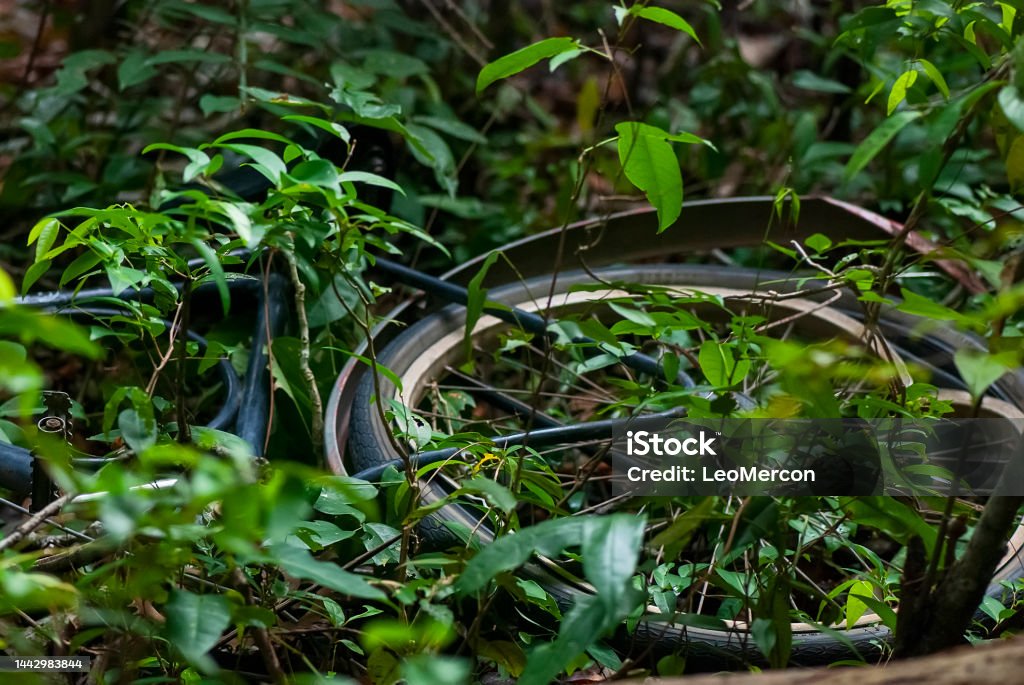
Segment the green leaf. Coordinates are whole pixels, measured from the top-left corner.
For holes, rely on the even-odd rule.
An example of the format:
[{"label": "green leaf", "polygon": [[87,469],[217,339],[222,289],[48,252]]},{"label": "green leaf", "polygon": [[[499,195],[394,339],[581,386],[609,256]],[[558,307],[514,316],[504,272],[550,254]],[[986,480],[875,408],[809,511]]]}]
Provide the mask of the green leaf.
[{"label": "green leaf", "polygon": [[680,16],[674,12],[665,8],[645,6],[638,3],[634,5],[628,10],[628,14],[632,15],[673,28],[688,35],[699,44],[701,43],[694,30],[690,24]]},{"label": "green leaf", "polygon": [[64,58],[62,67],[57,73],[57,84],[52,91],[55,95],[66,98],[88,87],[89,83],[88,72],[98,67],[114,62],[116,59],[114,55],[104,50],[83,50],[69,54]]},{"label": "green leaf", "polygon": [[205,116],[215,113],[230,112],[239,110],[243,104],[239,98],[232,96],[219,96],[207,93],[200,98],[199,105],[201,110]]},{"label": "green leaf", "polygon": [[890,116],[896,109],[906,98],[907,91],[916,81],[918,73],[916,70],[912,69],[906,71],[897,78],[889,94],[887,106],[887,112]]},{"label": "green leaf", "polygon": [[141,51],[133,51],[127,55],[118,67],[118,91],[123,91],[133,86],[145,82],[154,76],[159,72],[151,65],[149,55]]},{"label": "green leaf", "polygon": [[435,178],[440,186],[447,191],[450,196],[454,198],[458,184],[455,160],[448,143],[435,131],[428,127],[410,123],[405,129],[407,133],[407,141],[414,156],[423,164],[433,168]]},{"label": "green leaf", "polygon": [[755,643],[763,655],[770,658],[777,641],[775,626],[772,620],[768,618],[759,617],[754,619],[751,625],[751,633]]},{"label": "green leaf", "polygon": [[683,200],[683,183],[678,160],[672,146],[667,140],[669,134],[656,127],[637,122],[623,122],[616,125],[616,130],[619,134],[618,147],[619,159],[628,180],[644,193],[657,213],[660,233],[673,224],[680,214]]},{"label": "green leaf", "polygon": [[999,92],[997,98],[1000,106],[1008,121],[1020,131],[1024,132],[1024,102],[1018,89],[1015,85],[1006,85]]},{"label": "green leaf", "polygon": [[351,141],[350,133],[343,125],[320,118],[306,115],[287,115],[280,118],[285,121],[294,121],[309,124],[327,132],[339,138],[347,144]]},{"label": "green leaf", "polygon": [[[62,274],[59,283],[61,287],[89,271],[98,265],[102,260],[101,256],[92,249],[87,249],[71,262]],[[46,260],[38,264],[49,264],[50,260]],[[28,281],[28,275],[26,275],[26,281]]]},{"label": "green leaf", "polygon": [[226,275],[224,271],[223,266],[212,248],[204,242],[196,238],[192,238],[189,242],[193,246],[209,268],[214,281],[217,287],[222,306],[222,310],[225,315],[228,315],[230,304],[230,297]]},{"label": "green leaf", "polygon": [[442,683],[449,685],[458,685],[470,682],[470,677],[472,670],[471,664],[467,659],[433,654],[421,654],[407,659],[402,662],[401,668],[404,679],[407,685],[435,685]]},{"label": "green leaf", "polygon": [[453,137],[470,142],[482,145],[486,145],[489,139],[471,126],[453,117],[427,116],[415,116],[412,121],[428,126]]},{"label": "green leaf", "polygon": [[568,51],[577,49],[581,46],[575,39],[567,37],[556,37],[543,40],[504,56],[484,66],[477,77],[476,90],[478,94],[496,81],[510,77],[534,65],[541,60],[555,56]]},{"label": "green leaf", "polygon": [[187,13],[199,18],[207,22],[225,24],[231,26],[236,25],[238,20],[231,12],[221,8],[202,5],[196,3],[177,0],[171,2],[161,3],[160,8],[169,14],[179,12]]},{"label": "green leaf", "polygon": [[[325,520],[316,520],[314,521],[305,521],[297,525],[290,536],[285,539],[286,543],[310,548],[315,551],[336,543],[353,537],[356,532],[349,530],[344,530],[335,524]],[[313,544],[312,548],[309,543]]]},{"label": "green leaf", "polygon": [[989,387],[1007,373],[1017,367],[1017,361],[1013,352],[1004,352],[993,354],[980,350],[969,348],[960,348],[954,355],[954,362],[957,369],[974,399],[983,396]]},{"label": "green leaf", "polygon": [[[870,594],[858,594],[856,597],[872,611],[879,616],[883,624],[891,630],[895,630],[897,621],[896,612],[886,603]],[[851,592],[851,598],[855,595]]]},{"label": "green leaf", "polygon": [[318,511],[329,514],[349,513],[349,506],[356,503],[369,501],[377,498],[378,490],[374,484],[348,476],[335,476],[322,481],[323,486],[319,496],[314,506]]},{"label": "green leaf", "polygon": [[716,387],[729,387],[736,384],[745,378],[750,368],[750,361],[746,359],[736,360],[733,353],[733,347],[713,340],[706,340],[701,345],[698,356],[698,360],[702,372],[710,384]]},{"label": "green leaf", "polygon": [[44,218],[35,224],[31,230],[26,244],[31,245],[35,242],[36,244],[35,263],[41,262],[56,240],[62,225],[56,218]]},{"label": "green leaf", "polygon": [[667,558],[674,558],[684,548],[688,545],[693,536],[708,520],[711,516],[715,506],[715,500],[711,498],[703,498],[700,503],[674,519],[668,527],[653,538],[650,542],[650,547],[655,550],[665,546],[665,553]]},{"label": "green leaf", "polygon": [[217,51],[210,51],[194,48],[174,50],[161,50],[149,58],[149,63],[155,65],[177,63],[177,64],[195,62],[211,64],[224,64],[232,61],[230,56]]},{"label": "green leaf", "polygon": [[239,203],[217,200],[210,200],[207,204],[211,208],[216,210],[225,216],[238,235],[249,249],[256,247],[263,238],[263,231],[255,226],[247,214],[243,210]]},{"label": "green leaf", "polygon": [[644,520],[642,516],[624,515],[610,515],[593,519],[584,529],[581,548],[585,577],[597,590],[597,597],[611,609],[618,605],[620,596],[629,589],[629,582],[635,570],[644,530]]},{"label": "green leaf", "polygon": [[368,71],[384,75],[390,78],[406,78],[430,73],[430,68],[425,62],[413,56],[391,50],[373,49],[361,53],[364,58],[363,67]]},{"label": "green leaf", "polygon": [[406,193],[398,184],[391,180],[379,175],[373,173],[360,171],[348,171],[339,175],[339,181],[344,182],[359,182],[396,191],[404,196]]},{"label": "green leaf", "polygon": [[[30,394],[42,387],[42,375],[37,367],[31,363],[26,363],[26,357],[24,349],[9,341],[0,341],[5,344],[0,344],[0,388],[12,394],[22,396],[14,399],[16,409],[14,413],[6,416],[19,415],[29,416],[35,408],[34,401],[30,398]],[[5,404],[5,409],[11,408]]]},{"label": "green leaf", "polygon": [[583,531],[590,519],[586,516],[573,518],[553,519],[520,530],[515,534],[500,537],[485,547],[471,559],[455,584],[456,593],[465,595],[472,594],[486,586],[497,574],[517,567],[524,563],[535,553],[547,556],[554,556],[570,545],[578,545],[583,537]]},{"label": "green leaf", "polygon": [[[37,262],[27,269],[22,282],[21,294],[26,294],[35,282],[48,271],[52,264],[52,260],[45,260]],[[88,254],[92,254],[90,250]]]},{"label": "green leaf", "polygon": [[487,290],[481,287],[488,271],[500,255],[500,252],[495,251],[488,254],[480,268],[468,284],[467,291],[466,316],[464,331],[464,350],[467,365],[472,362],[472,334],[476,324],[482,313],[485,305]]},{"label": "green leaf", "polygon": [[206,173],[211,161],[210,157],[206,153],[201,150],[173,145],[164,143],[158,143],[150,145],[143,149],[142,154],[146,154],[154,150],[166,150],[176,152],[184,155],[189,159],[190,163],[183,171],[183,181],[187,183],[194,179],[198,175]]},{"label": "green leaf", "polygon": [[1016,135],[1009,146],[1006,154],[1005,163],[1007,178],[1012,192],[1018,192],[1024,185],[1024,135]]},{"label": "green leaf", "polygon": [[303,161],[294,166],[287,174],[299,184],[306,184],[331,189],[340,192],[340,183],[338,171],[332,162],[324,159],[313,159]]},{"label": "green leaf", "polygon": [[138,455],[156,444],[157,436],[157,427],[155,421],[146,421],[133,409],[127,409],[119,413],[118,424],[121,435],[127,445]]},{"label": "green leaf", "polygon": [[489,503],[507,515],[517,506],[518,502],[516,498],[508,488],[497,482],[483,476],[478,476],[463,483],[459,491],[482,495]]},{"label": "green leaf", "polygon": [[0,268],[0,303],[5,305],[11,302],[17,295],[17,291],[13,281],[7,272]]},{"label": "green leaf", "polygon": [[609,302],[609,307],[624,319],[644,327],[655,327],[657,324],[654,318],[647,312],[629,307],[619,305],[613,302]]},{"label": "green leaf", "polygon": [[996,623],[1004,617],[1004,612],[1008,612],[1009,615],[1014,615],[1016,611],[1009,611],[996,597],[987,596],[982,599],[981,604],[979,608]]},{"label": "green leaf", "polygon": [[932,299],[925,297],[902,287],[901,294],[903,299],[896,308],[901,311],[925,318],[946,321],[961,321],[965,319],[964,315]]},{"label": "green leaf", "polygon": [[850,88],[841,82],[823,77],[809,70],[799,70],[793,74],[793,85],[800,89],[817,92],[836,94],[847,94],[851,92]]},{"label": "green leaf", "polygon": [[514,678],[520,676],[525,665],[525,656],[521,647],[512,641],[502,640],[486,641],[488,640],[476,639],[472,644],[474,654],[478,657],[492,661],[501,666]]},{"label": "green leaf", "polygon": [[364,599],[385,600],[386,596],[383,591],[369,584],[365,577],[345,571],[335,564],[316,560],[308,551],[291,545],[273,545],[269,551],[275,562],[288,574],[296,578],[312,581],[343,594]]},{"label": "green leaf", "polygon": [[860,580],[854,582],[849,591],[845,609],[846,627],[850,631],[867,610],[867,604],[863,601],[863,597],[867,596],[869,597],[873,596],[873,586],[871,582],[866,580]]},{"label": "green leaf", "polygon": [[170,599],[165,608],[166,617],[165,634],[169,642],[176,647],[188,661],[194,664],[206,664],[208,669],[212,663],[205,655],[215,645],[230,622],[230,609],[227,599],[223,596],[215,594],[205,594],[201,595],[182,590],[173,590]]},{"label": "green leaf", "polygon": [[885,120],[868,135],[857,147],[851,157],[844,171],[844,177],[848,181],[858,173],[907,125],[921,116],[921,112],[913,111],[902,111]]},{"label": "green leaf", "polygon": [[258,139],[269,140],[287,145],[291,145],[295,143],[288,138],[276,133],[259,129],[247,128],[223,134],[213,141],[212,145],[215,146],[231,141],[241,139]]},{"label": "green leaf", "polygon": [[93,358],[99,357],[103,349],[90,340],[85,331],[74,323],[59,316],[20,307],[4,309],[0,322],[0,336],[17,338],[26,344],[38,340],[54,348]]},{"label": "green leaf", "polygon": [[832,240],[826,236],[820,233],[815,233],[807,238],[804,242],[806,246],[820,254],[829,249],[832,245]]},{"label": "green leaf", "polygon": [[0,614],[12,614],[16,612],[43,612],[63,608],[74,610],[78,602],[78,590],[72,585],[52,575],[41,573],[26,573],[17,568],[5,567],[0,570]]},{"label": "green leaf", "polygon": [[572,60],[577,58],[587,51],[583,48],[579,48],[561,53],[551,58],[549,62],[549,69],[552,73],[562,65]]},{"label": "green leaf", "polygon": [[840,499],[839,506],[859,525],[873,527],[905,545],[912,536],[920,537],[928,550],[933,548],[937,531],[925,521],[917,511],[891,497],[875,496],[866,496],[862,497],[845,497]]},{"label": "green leaf", "polygon": [[950,90],[941,72],[936,68],[934,64],[927,60],[922,58],[918,58],[917,62],[922,68],[928,77],[947,100],[950,98]]},{"label": "green leaf", "polygon": [[280,185],[281,178],[287,171],[286,165],[277,154],[265,148],[253,145],[233,143],[224,143],[219,146],[249,157],[255,162],[252,166],[263,175],[276,185]]}]

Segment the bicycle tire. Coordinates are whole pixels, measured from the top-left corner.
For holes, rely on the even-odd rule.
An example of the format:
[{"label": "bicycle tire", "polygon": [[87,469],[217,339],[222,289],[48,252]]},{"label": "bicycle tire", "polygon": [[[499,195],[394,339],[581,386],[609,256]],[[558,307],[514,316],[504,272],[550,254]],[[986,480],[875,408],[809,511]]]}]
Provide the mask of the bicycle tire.
[{"label": "bicycle tire", "polygon": [[[727,631],[660,622],[647,618],[639,623],[632,639],[657,654],[685,652],[689,664],[722,667],[723,658],[749,662],[763,661],[745,624],[733,622]],[[792,274],[741,269],[725,269],[703,265],[671,264],[600,269],[597,273],[603,280],[700,288],[726,288],[750,292],[766,281],[772,281],[771,289],[777,292],[793,291]],[[845,642],[806,624],[793,624],[792,665],[818,665],[858,656],[866,658],[879,654],[890,633],[873,615],[865,615],[854,628],[842,631]],[[978,339],[946,327],[930,331],[927,336],[916,337],[913,333],[917,319],[890,309],[879,324],[884,334],[898,336],[901,343],[891,345],[900,357],[906,357],[940,371],[943,381],[957,380],[951,358],[954,351],[965,346],[982,347]],[[377,362],[401,377],[424,358],[424,352],[444,337],[460,340],[465,324],[465,308],[454,304],[412,325],[380,352]],[[351,412],[348,457],[356,471],[377,466],[397,458],[375,403],[373,378],[367,373],[358,386]],[[452,532],[453,525],[474,529],[480,519],[462,506],[448,505],[422,521],[418,532],[427,544],[443,548],[459,540]],[[999,380],[984,407],[992,414],[1024,418],[1024,383],[1019,373]],[[536,297],[546,298],[552,277],[544,276],[490,290],[488,299],[519,308]],[[568,606],[587,587],[572,585],[546,571],[544,562],[534,562],[523,568],[526,575],[541,584],[562,607]],[[1024,544],[1024,528],[1018,529],[1011,541],[1011,551],[1006,555],[988,589],[991,595],[1002,591],[1001,581],[1024,577],[1024,562],[1019,551]],[[590,273],[575,272],[558,275],[554,295],[564,295],[572,285],[594,281]],[[860,309],[854,295],[845,293],[828,309],[851,320]],[[450,486],[436,479],[424,485],[423,496],[428,499],[440,498]],[[378,381],[383,397],[397,399],[394,385],[382,377]],[[962,383],[946,392],[950,398],[963,398]],[[481,539],[486,542],[490,530],[480,525]],[[427,360],[427,367],[438,360]]]}]

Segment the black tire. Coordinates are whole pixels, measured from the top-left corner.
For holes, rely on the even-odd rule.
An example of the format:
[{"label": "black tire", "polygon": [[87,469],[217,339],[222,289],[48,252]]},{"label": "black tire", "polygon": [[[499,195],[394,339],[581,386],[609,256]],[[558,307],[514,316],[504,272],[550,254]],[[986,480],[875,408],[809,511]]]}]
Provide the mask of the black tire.
[{"label": "black tire", "polygon": [[[763,660],[745,625],[738,623],[729,632],[644,619],[631,638],[635,646],[650,648],[651,654],[685,653],[689,667],[721,668],[730,661],[754,663]],[[793,291],[796,287],[790,274],[697,265],[675,264],[602,269],[597,273],[603,280],[647,284],[686,285],[698,288],[729,288],[751,292],[768,288],[777,292]],[[918,320],[895,311],[887,311],[880,325],[897,356],[933,368],[937,382],[950,384],[953,391],[962,391],[963,385],[956,376],[951,355],[964,346],[982,347],[977,339],[946,327],[921,336],[913,334]],[[859,656],[868,659],[880,653],[890,636],[888,629],[876,621],[842,631],[845,641],[806,624],[793,624],[792,665],[819,665]],[[354,472],[385,464],[398,457],[391,446],[388,428],[381,419],[372,375],[368,373],[361,381],[353,401],[347,454]],[[408,328],[380,353],[377,361],[400,377],[424,356],[424,351],[441,339],[465,328],[465,309],[454,304]],[[426,545],[442,548],[461,542],[454,529],[472,529],[479,524],[479,517],[463,507],[450,504],[422,522],[419,532]],[[518,307],[523,302],[546,299],[551,282],[550,275],[490,290],[487,299]],[[539,583],[563,606],[571,605],[575,597],[589,589],[571,584],[550,572],[542,562],[533,562],[523,570]],[[1024,406],[1024,383],[1019,374],[1004,377],[990,392],[997,400],[994,415]],[[996,597],[1004,591],[1000,581],[1024,577],[1024,559],[1015,551],[1024,540],[1024,531],[1018,529],[1010,554],[1003,560],[988,591]],[[452,481],[437,476],[422,487],[425,501],[436,500],[455,487]],[[587,272],[559,274],[555,294],[566,293],[572,285],[594,282]],[[861,308],[852,294],[845,294],[829,308],[848,317],[856,317]],[[381,375],[378,380],[381,397],[398,399],[395,386]],[[478,537],[483,543],[492,538],[487,526],[478,526]],[[823,300],[832,293],[826,293],[813,299]]]}]

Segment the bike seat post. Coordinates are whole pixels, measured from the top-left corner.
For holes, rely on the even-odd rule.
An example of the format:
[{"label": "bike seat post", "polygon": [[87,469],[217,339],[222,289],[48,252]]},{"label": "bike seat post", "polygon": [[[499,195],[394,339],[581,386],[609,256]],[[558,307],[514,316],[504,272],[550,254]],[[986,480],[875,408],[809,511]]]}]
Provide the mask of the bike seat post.
[{"label": "bike seat post", "polygon": [[[70,443],[72,432],[71,398],[67,393],[58,391],[43,391],[42,397],[46,413],[35,422],[40,432],[59,437],[66,443]],[[46,471],[39,454],[33,451],[32,472],[31,511],[37,511],[56,499],[58,495],[56,487]]]}]

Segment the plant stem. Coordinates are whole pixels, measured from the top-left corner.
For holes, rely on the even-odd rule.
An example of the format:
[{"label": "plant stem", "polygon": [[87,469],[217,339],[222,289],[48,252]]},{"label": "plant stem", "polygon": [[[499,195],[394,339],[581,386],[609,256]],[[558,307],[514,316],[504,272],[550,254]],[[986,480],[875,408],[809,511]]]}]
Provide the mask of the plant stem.
[{"label": "plant stem", "polygon": [[[299,364],[300,370],[307,384],[310,395],[311,427],[311,436],[314,452],[318,462],[322,456],[323,450],[324,428],[323,405],[315,375],[310,366],[310,338],[308,318],[305,307],[305,296],[306,288],[300,277],[294,252],[285,250],[284,253],[289,266],[289,272],[294,291],[294,298],[299,328],[300,349],[299,358]],[[294,234],[290,236],[294,244]]]},{"label": "plant stem", "polygon": [[181,312],[177,336],[178,354],[176,388],[176,410],[178,426],[177,438],[180,443],[191,443],[191,432],[189,427],[185,401],[186,367],[187,357],[188,329],[192,288],[192,279],[186,278],[183,285]]}]

